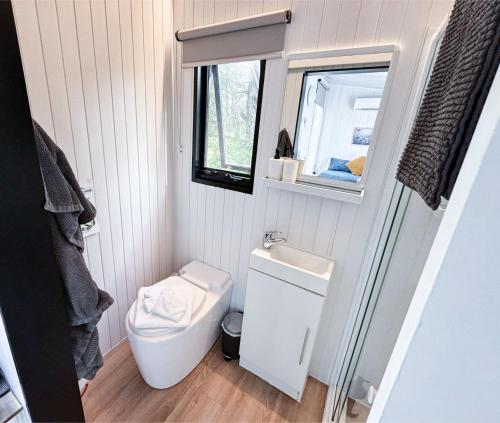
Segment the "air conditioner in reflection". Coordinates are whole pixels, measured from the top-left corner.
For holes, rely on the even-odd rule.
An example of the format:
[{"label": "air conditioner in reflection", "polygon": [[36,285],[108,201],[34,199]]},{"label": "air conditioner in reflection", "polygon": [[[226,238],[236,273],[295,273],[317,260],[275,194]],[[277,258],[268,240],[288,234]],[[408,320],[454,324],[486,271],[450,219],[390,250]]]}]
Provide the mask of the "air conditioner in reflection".
[{"label": "air conditioner in reflection", "polygon": [[376,111],[378,110],[380,106],[381,98],[379,97],[368,97],[366,98],[357,98],[354,100],[354,104],[353,109],[355,110]]}]

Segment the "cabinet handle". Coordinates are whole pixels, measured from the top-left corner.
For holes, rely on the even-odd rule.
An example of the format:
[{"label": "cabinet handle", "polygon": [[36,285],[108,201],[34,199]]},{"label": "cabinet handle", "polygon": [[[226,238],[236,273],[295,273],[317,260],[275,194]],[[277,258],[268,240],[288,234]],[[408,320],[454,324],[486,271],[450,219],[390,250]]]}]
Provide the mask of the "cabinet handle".
[{"label": "cabinet handle", "polygon": [[302,363],[308,338],[310,329],[307,326],[306,331],[304,337],[303,343],[300,355],[299,361],[299,365],[302,365]]}]

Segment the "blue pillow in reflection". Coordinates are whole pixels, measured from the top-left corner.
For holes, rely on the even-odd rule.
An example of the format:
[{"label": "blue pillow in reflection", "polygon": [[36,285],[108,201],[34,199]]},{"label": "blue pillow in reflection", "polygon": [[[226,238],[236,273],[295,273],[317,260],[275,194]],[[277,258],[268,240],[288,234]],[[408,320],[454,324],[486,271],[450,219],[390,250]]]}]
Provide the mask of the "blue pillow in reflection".
[{"label": "blue pillow in reflection", "polygon": [[350,169],[345,165],[350,161],[348,160],[339,159],[337,158],[333,157],[330,159],[330,163],[328,167],[328,170],[337,171],[339,171],[351,173]]}]

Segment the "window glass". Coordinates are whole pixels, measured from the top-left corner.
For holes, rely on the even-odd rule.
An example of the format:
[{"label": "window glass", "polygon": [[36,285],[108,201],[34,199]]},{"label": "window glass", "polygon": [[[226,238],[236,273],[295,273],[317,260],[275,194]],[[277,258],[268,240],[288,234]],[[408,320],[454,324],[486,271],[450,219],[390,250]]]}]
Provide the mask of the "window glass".
[{"label": "window glass", "polygon": [[205,167],[217,169],[232,170],[243,173],[249,174],[251,169],[256,115],[260,74],[260,61],[252,61],[209,66],[209,80],[207,122],[207,138],[205,160]]}]

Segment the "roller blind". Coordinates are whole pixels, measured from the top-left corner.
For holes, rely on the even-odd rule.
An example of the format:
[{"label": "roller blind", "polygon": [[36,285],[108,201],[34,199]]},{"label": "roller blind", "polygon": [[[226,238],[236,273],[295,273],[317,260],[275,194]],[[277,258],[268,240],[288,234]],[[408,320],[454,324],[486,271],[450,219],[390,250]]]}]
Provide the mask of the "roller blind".
[{"label": "roller blind", "polygon": [[291,13],[289,9],[285,9],[264,14],[228,21],[223,23],[204,26],[186,30],[177,30],[176,35],[177,40],[182,43],[182,58],[183,66],[195,66],[226,62],[232,59],[243,59],[271,57],[281,55],[284,47],[286,24],[291,22]]}]

